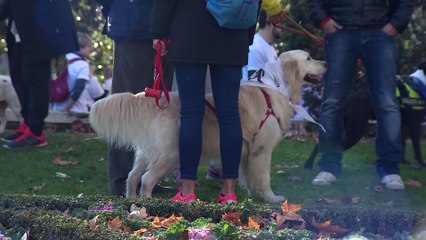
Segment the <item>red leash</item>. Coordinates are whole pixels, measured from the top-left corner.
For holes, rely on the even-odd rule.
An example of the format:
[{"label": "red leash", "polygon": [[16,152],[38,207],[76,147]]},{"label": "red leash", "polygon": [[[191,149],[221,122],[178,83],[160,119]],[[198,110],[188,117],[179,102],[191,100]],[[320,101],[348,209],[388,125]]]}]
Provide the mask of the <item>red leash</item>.
[{"label": "red leash", "polygon": [[[168,107],[170,100],[170,98],[167,87],[164,83],[163,76],[163,68],[161,58],[161,54],[162,42],[165,44],[170,44],[171,40],[170,38],[165,38],[161,41],[156,42],[156,54],[154,60],[154,83],[153,88],[145,88],[145,96],[147,97],[151,97],[155,98],[157,106],[161,109],[164,109]],[[163,92],[166,99],[166,103],[164,105],[160,105],[160,102],[161,96]]]}]

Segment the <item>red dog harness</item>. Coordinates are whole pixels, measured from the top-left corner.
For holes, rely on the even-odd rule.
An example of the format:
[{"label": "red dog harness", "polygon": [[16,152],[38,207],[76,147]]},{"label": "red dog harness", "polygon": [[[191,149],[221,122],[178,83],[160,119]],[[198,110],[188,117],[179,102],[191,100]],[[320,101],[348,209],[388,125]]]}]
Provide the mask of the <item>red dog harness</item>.
[{"label": "red dog harness", "polygon": [[[263,95],[266,102],[267,108],[264,117],[261,121],[258,128],[260,130],[266,121],[271,115],[275,117],[279,123],[279,119],[276,115],[272,107],[269,94],[263,89],[261,88],[259,88]],[[206,98],[205,103],[210,110],[214,113],[215,113],[215,109],[213,105],[209,102],[208,102]]]}]

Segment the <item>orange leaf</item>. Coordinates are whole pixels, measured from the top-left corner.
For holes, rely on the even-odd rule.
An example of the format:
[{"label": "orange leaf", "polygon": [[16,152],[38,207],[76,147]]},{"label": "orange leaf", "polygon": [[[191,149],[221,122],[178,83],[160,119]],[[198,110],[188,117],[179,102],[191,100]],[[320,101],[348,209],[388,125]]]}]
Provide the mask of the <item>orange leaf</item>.
[{"label": "orange leaf", "polygon": [[130,227],[123,225],[123,231],[129,234],[132,234],[132,231]]},{"label": "orange leaf", "polygon": [[137,235],[142,234],[146,232],[149,231],[149,228],[142,228],[140,229],[135,231],[135,232],[133,233]]},{"label": "orange leaf", "polygon": [[315,222],[317,221],[313,217],[312,224],[319,232],[319,236],[320,235],[324,237],[336,237],[348,232],[350,230],[334,225],[331,224],[331,220],[326,221],[322,223]]},{"label": "orange leaf", "polygon": [[293,212],[297,212],[301,209],[302,205],[300,204],[288,204],[287,199],[282,205],[281,207],[283,211],[283,213]]},{"label": "orange leaf", "polygon": [[254,218],[250,217],[248,219],[248,227],[251,228],[258,230],[260,229],[260,225]]},{"label": "orange leaf", "polygon": [[160,228],[161,226],[161,222],[158,216],[156,216],[153,221],[152,224],[152,228]]},{"label": "orange leaf", "polygon": [[121,227],[121,221],[118,215],[117,217],[116,217],[113,219],[109,221],[108,222],[108,227],[112,229],[120,229]]},{"label": "orange leaf", "polygon": [[223,221],[227,221],[232,223],[237,226],[243,226],[242,222],[241,222],[240,218],[242,214],[243,213],[237,212],[230,212],[222,215],[222,219]]},{"label": "orange leaf", "polygon": [[65,161],[61,159],[60,155],[56,155],[53,161],[52,162],[53,165],[68,165],[73,163],[70,161]]},{"label": "orange leaf", "polygon": [[277,230],[284,229],[289,228],[287,229],[292,229],[301,230],[305,229],[305,220],[299,214],[292,212],[288,212],[290,213],[285,213],[282,215],[278,213],[276,215],[277,226]]},{"label": "orange leaf", "polygon": [[96,216],[92,219],[89,220],[89,225],[92,230],[95,230],[97,227],[97,220],[99,216],[98,215]]},{"label": "orange leaf", "polygon": [[161,220],[161,225],[165,227],[167,227],[171,224],[179,221],[183,219],[183,217],[178,217],[180,218],[175,217],[174,213],[168,218],[167,218],[162,221]]}]

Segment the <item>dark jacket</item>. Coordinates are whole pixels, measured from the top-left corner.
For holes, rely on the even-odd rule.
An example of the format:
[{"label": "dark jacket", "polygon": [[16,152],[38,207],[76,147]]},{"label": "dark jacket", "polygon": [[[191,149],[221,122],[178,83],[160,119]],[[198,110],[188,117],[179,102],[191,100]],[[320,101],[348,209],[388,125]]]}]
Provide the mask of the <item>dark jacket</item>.
[{"label": "dark jacket", "polygon": [[323,19],[330,17],[335,21],[343,26],[362,27],[374,26],[381,27],[390,22],[399,32],[403,32],[406,28],[410,20],[415,4],[416,0],[335,0],[308,0],[308,5],[311,13],[311,17],[318,27]]},{"label": "dark jacket", "polygon": [[113,40],[151,40],[151,35],[149,31],[149,21],[151,16],[151,12],[153,0],[95,0],[103,6],[103,14],[106,20],[106,24],[104,29],[104,33]]},{"label": "dark jacket", "polygon": [[[70,4],[68,0],[39,0],[35,1],[21,0],[9,0],[7,7],[10,20],[9,24],[14,20],[22,43],[23,53],[28,55],[32,61],[36,62],[50,59],[79,49],[73,15],[71,9]],[[13,35],[8,30],[8,45],[13,43]]]},{"label": "dark jacket", "polygon": [[168,48],[168,52],[167,56],[172,60],[178,62],[213,64],[242,65],[247,64],[249,40],[251,38],[249,30],[231,30],[219,27],[212,15],[207,11],[204,0],[154,0],[154,4],[150,28],[154,39],[161,39],[166,36],[170,36],[172,41]]}]

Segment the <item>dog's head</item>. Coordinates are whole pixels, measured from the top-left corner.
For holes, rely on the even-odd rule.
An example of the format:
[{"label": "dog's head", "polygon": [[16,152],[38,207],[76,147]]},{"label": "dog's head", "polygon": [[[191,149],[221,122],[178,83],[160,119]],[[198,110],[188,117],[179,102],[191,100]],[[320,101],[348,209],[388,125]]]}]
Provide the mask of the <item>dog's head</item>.
[{"label": "dog's head", "polygon": [[327,70],[327,66],[326,62],[313,59],[308,52],[301,50],[290,50],[292,51],[283,52],[279,57],[281,61],[283,70],[284,78],[286,82],[290,87],[290,99],[295,102],[299,102],[301,95],[300,91],[303,83],[308,83],[313,84],[318,83],[322,81],[322,76]]}]

